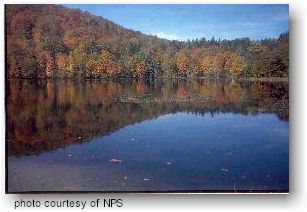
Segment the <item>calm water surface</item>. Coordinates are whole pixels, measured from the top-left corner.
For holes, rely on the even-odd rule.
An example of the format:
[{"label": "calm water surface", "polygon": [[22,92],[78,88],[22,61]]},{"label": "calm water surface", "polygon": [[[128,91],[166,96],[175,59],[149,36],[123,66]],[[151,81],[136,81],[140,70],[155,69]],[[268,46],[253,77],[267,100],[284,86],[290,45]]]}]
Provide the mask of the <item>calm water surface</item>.
[{"label": "calm water surface", "polygon": [[289,187],[289,142],[288,82],[189,81],[179,80],[158,80],[152,83],[131,81],[117,82],[85,81],[87,82],[59,81],[30,81],[10,80],[7,86],[7,125],[6,129],[8,164],[8,192],[41,191],[264,191],[287,191]]}]

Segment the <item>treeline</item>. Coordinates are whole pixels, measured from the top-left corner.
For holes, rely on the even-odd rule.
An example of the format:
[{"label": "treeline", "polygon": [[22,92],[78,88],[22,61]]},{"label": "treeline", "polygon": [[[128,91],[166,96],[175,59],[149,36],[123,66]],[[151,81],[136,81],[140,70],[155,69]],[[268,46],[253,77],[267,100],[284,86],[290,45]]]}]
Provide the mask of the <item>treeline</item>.
[{"label": "treeline", "polygon": [[169,77],[185,77],[189,78],[200,77],[287,77],[289,68],[289,37],[288,32],[282,33],[278,39],[267,39],[256,41],[245,38],[230,40],[218,40],[214,38],[207,40],[203,38],[185,42],[162,39],[124,28],[110,21],[79,10],[65,8],[61,6],[49,5],[6,5],[5,9],[6,31],[6,51],[7,77],[20,78],[112,78],[127,77],[146,78]]}]

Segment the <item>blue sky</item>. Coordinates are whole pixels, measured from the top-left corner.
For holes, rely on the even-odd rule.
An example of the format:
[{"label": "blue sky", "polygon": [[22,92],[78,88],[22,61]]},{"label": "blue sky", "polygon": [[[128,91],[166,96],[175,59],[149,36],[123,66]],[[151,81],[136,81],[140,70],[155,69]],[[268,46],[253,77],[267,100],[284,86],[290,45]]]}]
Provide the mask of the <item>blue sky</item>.
[{"label": "blue sky", "polygon": [[231,39],[245,37],[249,37],[252,39],[259,39],[272,37],[276,38],[280,33],[288,30],[288,22],[289,10],[288,5],[271,5],[267,4],[259,5],[220,5],[216,4],[206,5],[115,5],[84,5],[76,4],[74,5],[63,5],[66,7],[77,8],[108,19],[127,28],[142,32],[146,34],[156,35],[161,38],[181,40],[200,38],[204,37],[208,39],[212,38]]}]

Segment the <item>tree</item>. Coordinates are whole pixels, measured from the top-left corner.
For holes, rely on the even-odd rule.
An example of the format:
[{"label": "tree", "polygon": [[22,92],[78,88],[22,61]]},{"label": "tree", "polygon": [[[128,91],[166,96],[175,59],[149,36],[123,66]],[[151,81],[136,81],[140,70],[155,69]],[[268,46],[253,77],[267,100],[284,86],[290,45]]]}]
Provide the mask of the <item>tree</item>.
[{"label": "tree", "polygon": [[207,77],[213,74],[214,70],[214,66],[213,61],[214,63],[214,58],[210,56],[205,56],[202,60],[200,66],[201,71],[203,72],[203,76],[206,76]]},{"label": "tree", "polygon": [[86,76],[86,62],[87,58],[85,53],[80,49],[75,49],[77,50],[72,51],[70,55],[69,56],[69,73],[68,75],[74,78],[82,78]]},{"label": "tree", "polygon": [[181,51],[176,56],[176,65],[178,72],[178,76],[181,77],[188,77],[190,76],[190,72],[189,67],[191,59],[190,58],[187,52]]},{"label": "tree", "polygon": [[69,70],[69,57],[66,55],[61,53],[56,55],[56,61],[57,69],[58,71],[57,76],[61,78],[65,78],[70,77],[69,74],[70,73],[66,70]]},{"label": "tree", "polygon": [[240,56],[235,53],[231,53],[227,56],[225,64],[225,70],[229,71],[232,76],[238,76],[242,74],[243,70],[245,67],[245,63],[241,56]]},{"label": "tree", "polygon": [[285,77],[289,75],[289,32],[281,33],[279,37],[253,41],[248,38],[243,38],[231,40],[221,40],[214,37],[208,40],[204,38],[185,41],[168,40],[127,29],[101,17],[92,16],[88,13],[55,5],[9,5],[5,6],[7,77],[47,78],[58,77],[62,78],[121,77],[136,77],[150,79],[158,77],[184,77],[188,78],[208,76],[213,77]]}]

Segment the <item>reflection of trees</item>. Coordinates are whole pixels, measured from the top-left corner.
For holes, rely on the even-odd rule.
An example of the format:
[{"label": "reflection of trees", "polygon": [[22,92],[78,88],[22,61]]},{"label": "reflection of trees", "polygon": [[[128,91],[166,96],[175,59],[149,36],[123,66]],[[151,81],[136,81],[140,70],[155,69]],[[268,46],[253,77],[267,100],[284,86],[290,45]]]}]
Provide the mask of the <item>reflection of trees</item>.
[{"label": "reflection of trees", "polygon": [[211,114],[228,112],[246,114],[255,114],[261,112],[276,113],[281,120],[288,120],[288,83],[250,82],[195,81],[177,80],[158,81],[151,83],[126,81],[121,83],[113,82],[90,81],[84,82],[64,81],[38,81],[34,82],[15,80],[7,84],[7,128],[8,154],[17,156],[35,154],[63,147],[84,141],[113,132],[127,125],[157,117],[164,114],[182,111],[192,112],[201,115],[207,113]]}]

